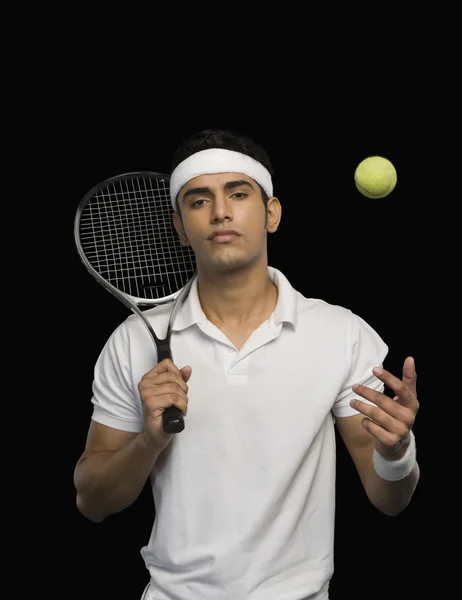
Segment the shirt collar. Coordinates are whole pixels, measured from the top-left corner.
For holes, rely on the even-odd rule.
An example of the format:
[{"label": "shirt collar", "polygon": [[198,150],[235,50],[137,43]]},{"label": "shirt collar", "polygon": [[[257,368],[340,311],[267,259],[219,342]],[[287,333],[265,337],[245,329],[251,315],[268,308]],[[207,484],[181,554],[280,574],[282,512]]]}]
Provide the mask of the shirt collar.
[{"label": "shirt collar", "polygon": [[[268,267],[268,273],[271,280],[278,288],[278,300],[274,311],[270,319],[272,324],[276,327],[285,322],[291,324],[295,329],[297,321],[297,291],[293,288],[288,280],[279,270],[272,267]],[[181,331],[193,325],[203,325],[207,319],[201,307],[198,295],[198,278],[196,277],[192,285],[189,293],[182,306],[179,310],[173,325],[173,331]]]}]

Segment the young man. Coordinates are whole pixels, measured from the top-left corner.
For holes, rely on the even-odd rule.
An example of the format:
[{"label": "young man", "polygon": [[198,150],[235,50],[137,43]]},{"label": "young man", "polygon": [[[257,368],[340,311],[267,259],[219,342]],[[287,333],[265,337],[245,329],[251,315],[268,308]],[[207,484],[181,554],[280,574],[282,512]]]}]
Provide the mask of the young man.
[{"label": "young man", "polygon": [[[95,367],[93,413],[86,448],[75,469],[78,509],[90,520],[99,522],[133,504],[150,476],[156,512],[151,538],[141,552],[151,577],[144,598],[155,600],[326,600],[333,569],[335,478],[335,423],[355,464],[369,501],[386,515],[398,515],[409,503],[419,478],[412,427],[418,410],[415,366],[412,357],[405,359],[402,380],[380,368],[389,349],[374,330],[350,310],[299,294],[281,272],[267,265],[267,235],[277,231],[281,218],[281,204],[273,194],[271,165],[265,151],[248,138],[221,131],[204,131],[184,142],[174,156],[171,185],[174,224],[182,243],[191,245],[197,260],[197,278],[177,317],[172,338],[173,363],[167,359],[157,365],[152,343],[136,316],[131,316],[114,331],[102,351]],[[185,414],[185,430],[173,436],[162,431],[162,412],[173,404]],[[147,311],[155,331],[165,328],[171,307],[164,306]],[[385,382],[396,394],[393,399],[383,394]]]}]

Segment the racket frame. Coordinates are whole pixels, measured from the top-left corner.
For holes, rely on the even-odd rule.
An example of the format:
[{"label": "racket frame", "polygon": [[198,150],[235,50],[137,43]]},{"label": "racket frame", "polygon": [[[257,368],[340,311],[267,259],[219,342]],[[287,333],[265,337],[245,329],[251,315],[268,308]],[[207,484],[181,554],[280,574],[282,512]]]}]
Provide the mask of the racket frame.
[{"label": "racket frame", "polygon": [[[87,204],[99,190],[125,178],[137,178],[148,177],[169,180],[169,176],[160,172],[146,171],[134,171],[107,178],[94,186],[87,192],[78,205],[74,219],[74,240],[79,257],[85,268],[100,285],[114,296],[138,317],[146,328],[156,347],[158,364],[167,358],[173,361],[170,343],[173,323],[182,304],[188,295],[197,275],[196,271],[181,289],[165,297],[153,299],[139,298],[123,292],[111,284],[92,266],[83,249],[80,238],[80,227],[81,217]],[[165,338],[159,338],[140,307],[151,308],[172,302],[173,306],[170,314]],[[169,433],[177,433],[184,428],[184,420],[181,411],[173,405],[163,412],[164,430]]]}]

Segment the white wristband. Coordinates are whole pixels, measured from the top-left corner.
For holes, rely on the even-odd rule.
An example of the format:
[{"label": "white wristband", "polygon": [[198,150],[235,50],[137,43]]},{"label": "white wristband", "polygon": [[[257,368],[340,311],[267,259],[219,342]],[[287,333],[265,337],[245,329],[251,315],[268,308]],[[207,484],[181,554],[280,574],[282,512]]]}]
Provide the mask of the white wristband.
[{"label": "white wristband", "polygon": [[375,449],[373,455],[373,465],[376,472],[382,479],[389,481],[398,481],[408,476],[412,471],[416,462],[416,450],[415,437],[411,429],[410,434],[410,440],[409,445],[403,457],[397,460],[388,460],[382,457]]}]

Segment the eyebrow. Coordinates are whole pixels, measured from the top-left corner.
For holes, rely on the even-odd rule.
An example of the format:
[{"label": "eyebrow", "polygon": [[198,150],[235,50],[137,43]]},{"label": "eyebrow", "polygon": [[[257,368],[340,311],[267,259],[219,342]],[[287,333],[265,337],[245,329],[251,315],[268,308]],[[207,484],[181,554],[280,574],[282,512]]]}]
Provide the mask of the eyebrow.
[{"label": "eyebrow", "polygon": [[[207,194],[213,193],[209,187],[196,187],[188,190],[184,193],[183,198],[183,202],[187,197],[199,194]],[[229,181],[224,184],[224,189],[227,190],[233,189],[237,187],[246,186],[251,187],[249,188],[254,189],[254,187],[249,181],[245,180],[239,180],[235,181]]]}]

